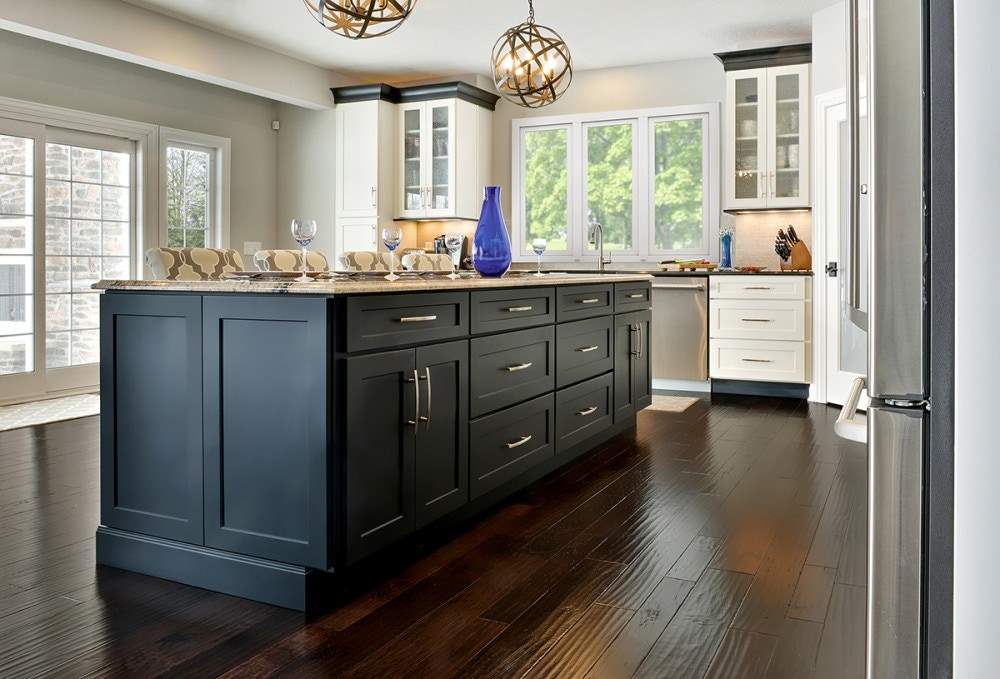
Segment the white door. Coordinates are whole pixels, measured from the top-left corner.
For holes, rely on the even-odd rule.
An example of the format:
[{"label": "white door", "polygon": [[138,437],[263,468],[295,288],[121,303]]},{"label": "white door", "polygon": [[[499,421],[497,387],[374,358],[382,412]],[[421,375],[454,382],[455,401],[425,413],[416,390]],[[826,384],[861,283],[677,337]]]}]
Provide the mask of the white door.
[{"label": "white door", "polygon": [[[844,405],[854,380],[865,375],[867,371],[867,335],[850,321],[846,315],[845,292],[847,277],[853,273],[847,267],[846,249],[849,245],[849,237],[846,231],[848,222],[849,146],[847,111],[846,104],[840,103],[823,109],[823,149],[825,174],[820,189],[824,193],[822,202],[823,216],[826,227],[826,249],[828,265],[836,263],[836,276],[827,275],[821,279],[826,284],[826,364],[825,368],[826,402],[839,405]],[[866,206],[862,204],[862,232],[867,232]],[[862,157],[865,157],[867,139],[862,135]],[[868,400],[864,393],[858,405],[865,406]],[[862,168],[862,183],[867,176]],[[865,243],[866,239],[861,237],[859,244]],[[861,131],[867,127],[862,123]],[[868,256],[862,253],[863,260]]]}]

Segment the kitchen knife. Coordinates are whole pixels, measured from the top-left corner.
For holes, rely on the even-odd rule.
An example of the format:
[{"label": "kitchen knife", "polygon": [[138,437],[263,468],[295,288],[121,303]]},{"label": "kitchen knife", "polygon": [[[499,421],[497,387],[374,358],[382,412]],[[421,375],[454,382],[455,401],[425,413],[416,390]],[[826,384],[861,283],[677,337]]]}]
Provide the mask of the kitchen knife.
[{"label": "kitchen knife", "polygon": [[795,231],[793,226],[789,225],[788,229],[788,233],[791,237],[793,239],[792,242],[794,244],[798,243],[800,240]]},{"label": "kitchen knife", "polygon": [[784,230],[779,228],[778,233],[778,237],[783,241],[787,243],[789,242],[789,239]]}]

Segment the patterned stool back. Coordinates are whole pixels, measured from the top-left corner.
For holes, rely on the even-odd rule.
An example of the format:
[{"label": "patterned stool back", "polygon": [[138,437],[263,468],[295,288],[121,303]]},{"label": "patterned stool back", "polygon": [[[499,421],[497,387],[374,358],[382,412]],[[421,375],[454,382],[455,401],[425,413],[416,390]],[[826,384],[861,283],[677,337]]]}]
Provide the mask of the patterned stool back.
[{"label": "patterned stool back", "polygon": [[217,279],[226,273],[245,270],[239,251],[232,249],[198,248],[166,248],[152,248],[146,251],[145,260],[152,273],[155,280],[202,280]]},{"label": "patterned stool back", "polygon": [[412,253],[402,256],[402,265],[404,269],[422,271],[451,271],[452,267],[452,260],[450,256],[445,254]]},{"label": "patterned stool back", "polygon": [[400,266],[399,258],[394,253],[366,251],[344,251],[337,260],[342,271],[389,271],[390,256],[394,263],[394,268],[398,270]]},{"label": "patterned stool back", "polygon": [[[260,271],[301,271],[301,251],[293,249],[273,249],[271,250],[262,250],[255,252],[253,259],[255,267]],[[307,254],[307,270],[316,272],[329,270],[329,264],[327,258],[322,252],[309,250]]]}]

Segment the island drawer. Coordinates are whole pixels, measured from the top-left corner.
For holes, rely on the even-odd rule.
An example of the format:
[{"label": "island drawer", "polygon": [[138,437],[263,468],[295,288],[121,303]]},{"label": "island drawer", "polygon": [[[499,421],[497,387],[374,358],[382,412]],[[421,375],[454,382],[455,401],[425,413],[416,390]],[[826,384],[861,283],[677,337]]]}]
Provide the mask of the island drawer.
[{"label": "island drawer", "polygon": [[595,376],[613,369],[614,365],[613,339],[613,316],[606,316],[563,324],[556,327],[556,387],[563,387]]},{"label": "island drawer", "polygon": [[610,373],[556,392],[556,454],[560,453],[588,439],[612,424],[613,379]]},{"label": "island drawer", "polygon": [[651,308],[651,282],[642,282],[636,283],[632,283],[623,283],[615,284],[614,289],[615,300],[614,303],[614,309],[615,313],[620,313],[647,309]]},{"label": "island drawer", "polygon": [[471,416],[475,417],[539,395],[554,388],[555,378],[555,333],[552,325],[539,328],[518,331],[474,339],[470,340],[470,408]]},{"label": "island drawer", "polygon": [[555,323],[555,292],[553,288],[530,288],[528,289],[510,289],[487,291],[473,291],[471,295],[470,322],[472,334],[500,332]]},{"label": "island drawer", "polygon": [[594,285],[585,285],[561,287],[557,288],[557,322],[563,322],[584,319],[612,313],[614,308],[614,287],[610,284],[605,285],[598,284]]},{"label": "island drawer", "polygon": [[552,393],[491,415],[470,422],[470,496],[475,498],[514,478],[554,455],[554,398]]},{"label": "island drawer", "polygon": [[423,343],[463,337],[468,334],[469,323],[468,318],[469,296],[466,292],[396,294],[346,297],[344,321],[341,325],[343,329],[344,350],[350,352]]}]

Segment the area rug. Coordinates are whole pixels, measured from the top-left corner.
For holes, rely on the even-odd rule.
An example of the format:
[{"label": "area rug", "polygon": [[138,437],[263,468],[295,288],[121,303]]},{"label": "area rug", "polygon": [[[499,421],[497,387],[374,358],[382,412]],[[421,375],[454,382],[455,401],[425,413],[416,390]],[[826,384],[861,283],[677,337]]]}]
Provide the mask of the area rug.
[{"label": "area rug", "polygon": [[654,410],[677,413],[682,412],[695,403],[700,400],[695,397],[688,397],[657,395],[652,395],[652,403],[648,408]]},{"label": "area rug", "polygon": [[0,407],[0,431],[4,431],[54,422],[79,418],[100,414],[100,399],[98,394],[84,394]]}]

